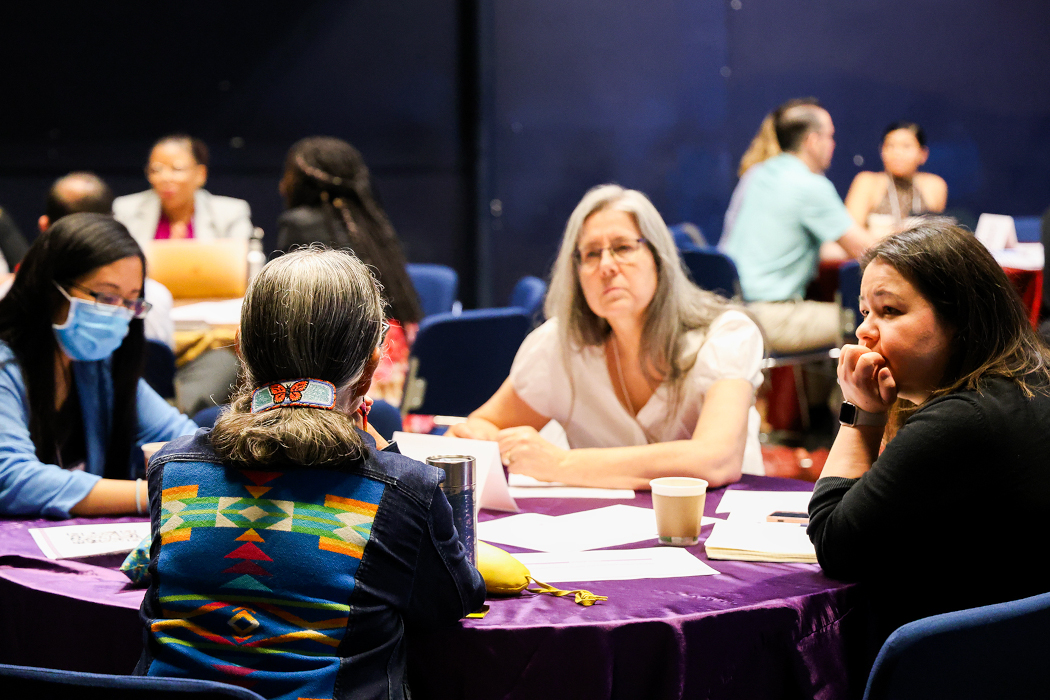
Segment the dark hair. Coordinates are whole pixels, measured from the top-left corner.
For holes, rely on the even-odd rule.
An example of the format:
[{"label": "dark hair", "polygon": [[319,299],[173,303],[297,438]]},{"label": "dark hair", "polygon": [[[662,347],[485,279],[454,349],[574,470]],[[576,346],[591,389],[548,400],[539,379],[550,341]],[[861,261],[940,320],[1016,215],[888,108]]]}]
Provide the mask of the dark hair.
[{"label": "dark hair", "polygon": [[901,120],[892,123],[884,130],[880,144],[885,142],[887,136],[894,131],[899,130],[906,130],[911,132],[916,138],[920,146],[925,148],[927,144],[927,138],[924,130],[918,123]]},{"label": "dark hair", "polygon": [[175,133],[163,137],[157,140],[150,149],[151,151],[160,145],[171,142],[179,143],[185,146],[190,152],[197,164],[201,165],[208,166],[210,156],[209,151],[205,143],[200,139],[191,136],[185,133]]},{"label": "dark hair", "polygon": [[[111,214],[114,197],[112,190],[101,178],[90,172],[72,172],[54,181],[47,194],[45,205],[45,213],[51,225],[69,214],[84,212]],[[63,186],[74,182],[81,185],[81,191],[70,197]]]},{"label": "dark hair", "polygon": [[366,448],[350,417],[339,410],[285,406],[254,414],[250,411],[253,390],[273,383],[298,379],[320,379],[334,384],[339,402],[365,378],[367,366],[383,338],[383,308],[379,287],[369,270],[354,255],[317,246],[292,252],[269,262],[252,281],[243,302],[240,330],[240,344],[244,381],[228,412],[219,418],[211,434],[212,445],[225,460],[263,466],[273,463],[306,465],[328,464],[363,458]]},{"label": "dark hair", "polygon": [[783,152],[797,152],[808,134],[813,131],[818,131],[821,126],[818,109],[823,109],[817,98],[808,97],[789,100],[778,107],[773,114],[775,132],[778,143]]},{"label": "dark hair", "polygon": [[[46,463],[57,462],[55,439],[55,359],[60,351],[52,326],[54,312],[65,300],[54,284],[67,285],[101,267],[128,257],[138,257],[142,262],[145,277],[145,259],[140,248],[124,226],[110,216],[93,213],[75,213],[62,218],[37,238],[23,259],[10,290],[0,302],[0,338],[9,345],[22,371],[29,402],[29,428],[38,459]],[[142,319],[134,319],[122,344],[111,356],[113,388],[113,412],[103,475],[108,478],[128,478],[137,427],[136,394],[143,361],[144,338]]]},{"label": "dark hair", "polygon": [[285,168],[286,200],[289,208],[303,206],[314,207],[321,211],[333,243],[340,247],[350,247],[360,260],[374,269],[390,306],[390,316],[402,323],[416,323],[423,317],[418,296],[407,273],[406,262],[400,243],[389,220],[372,193],[369,171],[360,153],[346,141],[332,137],[309,137],[294,143],[287,156]]},{"label": "dark hair", "polygon": [[1004,377],[1016,381],[1028,396],[1035,390],[1045,391],[1050,379],[1050,353],[1032,326],[1016,289],[987,249],[969,232],[957,226],[948,218],[925,218],[921,223],[883,240],[867,251],[861,261],[862,270],[874,260],[890,265],[932,305],[938,320],[954,333],[952,354],[935,396],[963,389],[978,390],[982,381],[990,377]]}]

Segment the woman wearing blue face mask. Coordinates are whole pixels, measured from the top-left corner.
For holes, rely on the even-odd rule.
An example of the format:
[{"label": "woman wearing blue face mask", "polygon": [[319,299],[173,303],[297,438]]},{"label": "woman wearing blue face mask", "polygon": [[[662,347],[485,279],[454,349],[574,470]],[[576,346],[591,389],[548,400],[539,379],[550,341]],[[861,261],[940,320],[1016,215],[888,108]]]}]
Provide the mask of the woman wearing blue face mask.
[{"label": "woman wearing blue face mask", "polygon": [[39,237],[24,258],[9,292],[0,302],[0,515],[38,515],[61,518],[79,515],[146,513],[147,501],[143,482],[133,479],[145,466],[140,446],[194,432],[196,426],[157,395],[140,379],[144,344],[142,319],[150,305],[142,299],[145,264],[143,253],[125,227],[109,216],[83,213],[64,217]]}]

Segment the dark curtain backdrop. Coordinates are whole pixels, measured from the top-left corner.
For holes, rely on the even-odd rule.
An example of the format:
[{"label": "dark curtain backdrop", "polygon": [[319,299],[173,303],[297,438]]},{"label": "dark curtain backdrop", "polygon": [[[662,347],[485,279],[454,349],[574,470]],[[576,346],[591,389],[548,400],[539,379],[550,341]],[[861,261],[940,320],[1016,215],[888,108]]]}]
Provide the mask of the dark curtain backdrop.
[{"label": "dark curtain backdrop", "polygon": [[522,274],[546,275],[566,218],[587,188],[609,180],[648,192],[669,223],[691,220],[716,240],[739,159],[764,114],[785,98],[814,94],[826,104],[837,125],[838,148],[829,175],[843,196],[858,169],[878,168],[878,137],[887,122],[907,117],[925,125],[932,145],[928,169],[946,177],[950,208],[1030,216],[1050,206],[1050,5],[1043,0],[852,0],[627,1],[623,0],[405,0],[396,3],[308,0],[292,3],[207,3],[194,0],[175,4],[40,2],[0,11],[5,32],[0,47],[0,203],[31,236],[50,180],[73,169],[95,169],[122,195],[147,187],[142,170],[150,143],[167,131],[188,131],[205,139],[214,153],[209,190],[246,199],[271,243],[281,204],[276,188],[287,146],[302,136],[331,133],[357,145],[372,168],[376,189],[413,261],[446,263],[459,269],[464,302],[499,305]]}]

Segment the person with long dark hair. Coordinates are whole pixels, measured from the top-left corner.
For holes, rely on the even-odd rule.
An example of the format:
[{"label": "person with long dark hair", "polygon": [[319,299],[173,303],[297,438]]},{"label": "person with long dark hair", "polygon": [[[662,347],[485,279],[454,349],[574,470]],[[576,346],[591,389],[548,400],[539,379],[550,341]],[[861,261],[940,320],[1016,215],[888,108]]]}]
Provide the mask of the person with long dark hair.
[{"label": "person with long dark hair", "polygon": [[243,305],[240,332],[245,385],[213,430],[174,441],[158,452],[150,463],[149,482],[153,537],[150,588],[142,604],[148,639],[137,673],[253,684],[252,689],[269,698],[407,698],[404,630],[454,622],[483,604],[485,584],[466,556],[440,485],[443,471],[380,448],[387,444],[367,429],[362,409],[385,331],[383,304],[377,284],[367,268],[349,253],[311,248],[272,260],[252,281]]},{"label": "person with long dark hair", "polygon": [[862,581],[873,603],[880,642],[898,625],[929,615],[1050,592],[1050,574],[1032,548],[1050,512],[1050,352],[1035,333],[1018,294],[992,256],[973,235],[943,219],[933,219],[882,240],[864,255],[860,307],[864,320],[857,330],[859,344],[843,346],[837,376],[845,399],[840,428],[810,503],[810,532],[820,565],[830,577]]},{"label": "person with long dark hair", "polygon": [[288,210],[278,218],[277,249],[286,252],[297,246],[318,242],[335,248],[352,250],[357,257],[374,270],[388,305],[388,314],[391,326],[384,349],[384,358],[376,373],[370,396],[399,403],[408,360],[408,349],[423,314],[417,294],[406,269],[406,260],[399,240],[387,216],[373,194],[369,171],[360,153],[346,141],[332,137],[309,137],[296,142],[288,152],[280,188]]},{"label": "person with long dark hair", "polygon": [[142,320],[150,306],[142,297],[145,274],[145,256],[125,227],[108,215],[84,213],[65,216],[38,237],[24,258],[9,292],[0,302],[0,514],[57,516],[142,513],[147,503],[142,481],[128,480],[144,467],[141,444],[169,440],[197,429],[191,421],[171,407],[141,380],[144,340]]}]

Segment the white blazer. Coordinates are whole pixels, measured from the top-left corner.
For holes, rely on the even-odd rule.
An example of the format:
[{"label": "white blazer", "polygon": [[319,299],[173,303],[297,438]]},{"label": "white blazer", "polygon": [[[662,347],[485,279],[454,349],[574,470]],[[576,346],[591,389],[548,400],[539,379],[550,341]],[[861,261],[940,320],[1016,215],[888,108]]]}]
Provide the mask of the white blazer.
[{"label": "white blazer", "polygon": [[[250,238],[254,228],[250,218],[250,207],[246,201],[229,197],[213,195],[202,188],[194,193],[193,239],[207,241],[224,238]],[[161,203],[158,195],[151,189],[146,191],[115,198],[113,205],[113,213],[115,218],[127,227],[129,232],[143,248],[154,238],[161,214]]]}]

